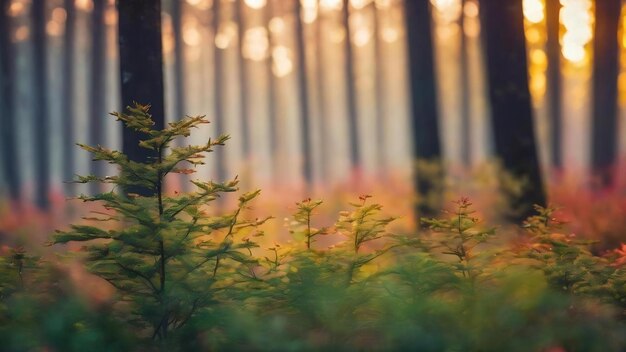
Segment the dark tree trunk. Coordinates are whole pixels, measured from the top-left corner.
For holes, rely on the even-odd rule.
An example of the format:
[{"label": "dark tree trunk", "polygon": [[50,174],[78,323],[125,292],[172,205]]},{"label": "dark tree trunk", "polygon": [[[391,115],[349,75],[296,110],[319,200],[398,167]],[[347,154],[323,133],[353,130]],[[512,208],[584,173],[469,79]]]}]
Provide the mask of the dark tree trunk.
[{"label": "dark tree trunk", "polygon": [[[430,5],[428,0],[405,0],[406,18],[408,41],[409,67],[410,72],[412,113],[411,119],[412,125],[413,153],[414,161],[420,165],[427,163],[429,167],[417,167],[414,181],[416,192],[422,197],[416,208],[418,216],[432,216],[438,213],[442,205],[442,191],[441,187],[443,174],[441,158],[438,119],[436,85],[433,51],[431,17]],[[433,172],[425,172],[425,169],[434,170]]]},{"label": "dark tree trunk", "polygon": [[593,74],[593,90],[594,101],[593,106],[592,139],[592,161],[593,171],[599,186],[610,186],[613,182],[613,168],[616,162],[617,142],[617,80],[619,72],[618,57],[618,44],[617,37],[621,8],[621,0],[603,0],[596,2],[595,10],[596,12]]},{"label": "dark tree trunk", "polygon": [[[469,81],[469,66],[467,40],[465,33],[465,16],[462,10],[460,17],[460,74],[461,96],[461,128],[460,133],[461,161],[466,168],[470,167],[472,163],[471,156],[471,147],[470,98],[469,92],[470,88]],[[466,0],[461,0],[462,7],[464,10]]]},{"label": "dark tree trunk", "polygon": [[522,0],[503,1],[499,0],[481,0],[482,18],[484,30],[487,59],[489,91],[491,106],[496,156],[500,159],[505,171],[525,185],[519,193],[504,189],[512,210],[508,216],[510,220],[521,221],[533,213],[533,204],[545,205],[545,198],[536,148],[531,102],[528,84],[526,53],[522,5]]},{"label": "dark tree trunk", "polygon": [[63,76],[64,94],[62,94],[62,118],[64,138],[63,141],[63,176],[65,183],[65,191],[66,195],[73,195],[74,191],[74,185],[69,181],[73,180],[75,172],[74,153],[75,148],[74,133],[74,112],[73,108],[74,100],[74,81],[75,77],[74,70],[74,53],[75,31],[76,16],[74,0],[64,0],[64,6],[66,10],[66,16],[63,51]]},{"label": "dark tree trunk", "polygon": [[249,113],[247,65],[244,57],[243,56],[244,39],[245,35],[244,16],[243,12],[245,4],[243,0],[240,0],[235,3],[236,8],[235,12],[236,18],[235,20],[238,26],[238,47],[239,69],[240,86],[241,100],[240,104],[241,112],[241,127],[244,158],[250,158],[250,148]]},{"label": "dark tree trunk", "polygon": [[174,92],[175,96],[174,103],[174,119],[179,119],[184,117],[185,109],[185,92],[184,69],[184,45],[182,33],[182,8],[185,2],[173,0],[172,3],[172,13],[171,11],[174,40]]},{"label": "dark tree trunk", "polygon": [[306,182],[311,185],[313,178],[310,127],[309,95],[309,91],[306,67],[307,63],[305,48],[305,42],[304,27],[301,15],[301,11],[300,0],[295,0],[295,6],[296,42],[296,56],[297,61],[296,66],[298,71],[299,99],[299,114],[301,118],[301,145],[303,157],[303,175]]},{"label": "dark tree trunk", "polygon": [[[104,21],[105,1],[94,1],[94,5],[92,14],[91,29],[92,38],[91,49],[91,61],[90,102],[89,106],[90,112],[90,117],[89,140],[92,145],[102,145],[105,137],[104,120],[106,118],[104,105],[106,92],[103,72],[105,68],[104,63],[105,51],[105,25]],[[91,173],[98,176],[103,176],[104,172],[104,165],[100,162],[95,162],[91,164]],[[92,194],[98,194],[101,190],[101,185],[93,182],[90,186]]]},{"label": "dark tree trunk", "polygon": [[[164,108],[163,85],[161,27],[161,2],[157,0],[153,1],[131,0],[118,0],[117,4],[119,13],[119,35],[122,103],[124,107],[130,106],[135,102],[151,105],[151,113],[155,122],[155,128],[160,129],[164,128]],[[159,157],[155,152],[139,147],[138,142],[146,136],[128,129],[123,129],[123,150],[132,161],[144,162],[151,158]],[[134,189],[126,191],[145,195],[149,195],[145,189]]]},{"label": "dark tree trunk", "polygon": [[16,130],[15,105],[14,101],[15,79],[14,45],[11,41],[11,19],[8,15],[8,11],[11,1],[7,0],[0,0],[0,82],[0,97],[1,101],[0,112],[0,143],[2,154],[3,170],[9,197],[15,202],[19,202],[21,195],[21,187],[19,167],[19,159],[17,153],[17,146],[15,138]]},{"label": "dark tree trunk", "polygon": [[33,31],[33,81],[34,87],[33,91],[34,113],[34,136],[35,166],[35,202],[38,207],[45,210],[49,208],[49,140],[48,136],[49,130],[47,84],[47,75],[46,10],[46,1],[33,1],[31,10]]},{"label": "dark tree trunk", "polygon": [[[214,89],[215,99],[214,112],[215,116],[213,121],[217,135],[221,135],[224,134],[224,109],[223,104],[224,98],[222,93],[223,89],[224,76],[223,73],[223,50],[217,47],[214,42]],[[215,153],[216,157],[216,172],[218,181],[223,182],[226,177],[226,160],[223,148],[217,148]],[[214,41],[220,29],[220,16],[222,7],[221,0],[214,0],[213,11]]]},{"label": "dark tree trunk", "polygon": [[547,29],[547,49],[548,67],[547,71],[548,79],[550,130],[551,158],[552,166],[558,169],[562,167],[562,149],[561,144],[562,122],[561,95],[561,72],[560,68],[561,60],[561,51],[559,39],[560,27],[560,0],[547,0],[546,5]]},{"label": "dark tree trunk", "polygon": [[358,117],[356,109],[356,94],[354,84],[355,84],[353,54],[350,25],[349,26],[350,6],[350,0],[344,0],[343,7],[343,24],[346,30],[345,47],[345,68],[346,78],[347,100],[348,125],[349,131],[350,159],[351,161],[352,171],[356,171],[360,164],[361,159],[358,138]]}]

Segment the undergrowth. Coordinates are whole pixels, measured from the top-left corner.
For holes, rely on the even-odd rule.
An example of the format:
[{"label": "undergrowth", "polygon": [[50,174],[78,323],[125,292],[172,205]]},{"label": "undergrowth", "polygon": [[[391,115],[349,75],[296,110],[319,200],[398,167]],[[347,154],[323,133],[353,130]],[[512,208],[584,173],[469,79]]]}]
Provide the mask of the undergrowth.
[{"label": "undergrowth", "polygon": [[[465,197],[441,217],[421,220],[423,227],[417,234],[392,233],[389,229],[395,219],[370,197],[364,194],[339,213],[333,225],[320,225],[315,215],[325,204],[320,200],[306,199],[298,203],[290,226],[291,241],[262,247],[258,239],[269,236],[262,225],[271,218],[249,219],[248,209],[260,191],[240,194],[237,208],[216,216],[210,208],[223,193],[238,192],[236,179],[225,183],[195,180],[195,193],[167,195],[162,190],[167,173],[190,174],[203,157],[228,139],[223,136],[199,146],[172,147],[175,138],[189,136],[195,126],[208,122],[202,117],[188,117],[155,131],[147,106],[136,105],[123,114],[114,115],[127,126],[147,136],[140,146],[157,151],[158,158],[142,163],[131,161],[121,152],[83,145],[96,159],[117,165],[119,176],[81,176],[77,182],[99,182],[115,185],[113,191],[79,198],[84,201],[101,203],[105,209],[54,235],[50,244],[83,243],[83,249],[64,255],[61,261],[76,260],[115,291],[114,298],[94,303],[81,296],[56,261],[45,261],[17,248],[3,248],[0,258],[0,336],[5,350],[315,350],[526,351],[531,350],[620,351],[625,345],[626,291],[626,249],[622,248],[600,257],[589,251],[589,242],[561,233],[553,208],[536,207],[537,214],[521,225],[526,233],[509,242],[497,228],[482,223]],[[123,192],[140,188],[145,195]]]}]

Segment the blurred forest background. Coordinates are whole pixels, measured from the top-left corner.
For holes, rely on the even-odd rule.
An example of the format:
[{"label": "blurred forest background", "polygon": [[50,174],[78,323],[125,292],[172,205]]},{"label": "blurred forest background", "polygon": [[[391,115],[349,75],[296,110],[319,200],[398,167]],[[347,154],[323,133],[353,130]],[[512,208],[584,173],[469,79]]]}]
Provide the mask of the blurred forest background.
[{"label": "blurred forest background", "polygon": [[[162,40],[153,46],[162,53],[162,82],[157,75],[140,83],[149,88],[162,87],[163,101],[138,101],[152,106],[155,117],[168,122],[186,115],[206,115],[213,122],[193,137],[196,143],[225,132],[233,138],[214,156],[191,177],[221,180],[239,175],[245,188],[260,187],[291,202],[313,193],[323,195],[343,189],[391,194],[387,203],[412,208],[411,188],[431,189],[430,181],[415,179],[415,160],[424,159],[442,163],[447,175],[462,183],[470,179],[473,170],[485,170],[492,159],[501,159],[503,168],[531,183],[519,198],[528,203],[543,202],[544,185],[549,198],[565,204],[569,196],[582,203],[599,193],[617,198],[623,212],[624,166],[626,123],[626,23],[620,0],[375,0],[202,0],[143,2],[99,0],[0,0],[1,82],[0,192],[6,212],[20,213],[48,209],[66,196],[99,191],[90,186],[67,184],[77,174],[113,175],[116,170],[90,162],[88,154],[75,147],[76,142],[126,150],[121,126],[106,114],[143,97],[124,90],[125,72],[123,57],[135,67],[151,66],[141,47],[120,46],[126,36],[141,37],[147,22]],[[184,190],[187,183],[172,179],[169,189]]]}]

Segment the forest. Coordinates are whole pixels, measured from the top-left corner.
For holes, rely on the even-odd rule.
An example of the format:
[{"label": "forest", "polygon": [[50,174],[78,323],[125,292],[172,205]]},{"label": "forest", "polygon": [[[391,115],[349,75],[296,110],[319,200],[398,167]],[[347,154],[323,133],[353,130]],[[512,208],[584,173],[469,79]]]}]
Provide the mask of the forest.
[{"label": "forest", "polygon": [[624,351],[626,346],[626,4],[617,0],[0,0],[0,351],[370,351]]}]

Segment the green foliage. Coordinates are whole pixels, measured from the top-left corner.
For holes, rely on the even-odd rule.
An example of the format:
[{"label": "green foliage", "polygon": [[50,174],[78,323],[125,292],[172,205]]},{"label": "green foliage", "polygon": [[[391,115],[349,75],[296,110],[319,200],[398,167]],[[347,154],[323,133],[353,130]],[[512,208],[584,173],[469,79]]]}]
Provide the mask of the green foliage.
[{"label": "green foliage", "polygon": [[[559,232],[562,228],[562,222],[557,219],[554,214],[557,209],[553,207],[534,206],[538,214],[528,218],[524,225],[528,233],[529,238],[525,249],[520,252],[520,256],[536,260],[534,266],[543,271],[553,289],[563,291],[573,295],[582,295],[615,304],[623,309],[626,308],[626,285],[624,266],[618,262],[619,257],[601,257],[593,255],[589,248],[593,241],[578,239],[574,234],[566,235]],[[622,311],[622,316],[626,317],[625,311]]]},{"label": "green foliage", "polygon": [[[299,202],[289,229],[294,241],[262,247],[250,239],[263,236],[265,219],[245,220],[245,213],[260,191],[241,194],[236,209],[219,215],[207,208],[224,193],[237,191],[237,179],[222,183],[194,181],[195,193],[168,195],[163,190],[166,176],[171,173],[191,174],[207,152],[227,141],[225,136],[198,146],[171,147],[173,140],[188,136],[195,127],[207,122],[201,117],[188,117],[155,131],[147,106],[136,105],[123,114],[113,114],[128,127],[147,135],[140,145],[159,156],[142,163],[131,161],[121,152],[98,147],[81,146],[98,159],[118,166],[119,176],[80,176],[77,182],[99,182],[113,185],[114,191],[79,198],[86,202],[99,202],[105,209],[54,235],[52,243],[82,242],[85,246],[77,254],[88,270],[116,288],[113,300],[91,307],[64,286],[52,267],[19,249],[7,250],[0,256],[0,339],[6,342],[2,349],[107,350],[304,350],[537,351],[546,350],[623,351],[626,341],[623,311],[626,306],[626,246],[600,258],[589,251],[589,243],[560,233],[553,208],[536,207],[537,213],[525,222],[526,235],[509,244],[491,227],[482,224],[466,197],[455,203],[455,209],[444,216],[420,221],[426,228],[413,235],[390,233],[389,226],[396,218],[384,215],[382,206],[363,196],[340,214],[332,226],[318,226],[316,216],[325,203],[309,199]],[[141,195],[127,192],[139,188]]]},{"label": "green foliage", "polygon": [[28,255],[27,254],[23,247],[10,248],[6,247],[4,250],[6,255],[0,256],[0,276],[2,279],[2,284],[0,287],[0,302],[5,302],[3,301],[10,297],[15,293],[21,291],[25,285],[25,277],[34,272],[36,273],[38,265],[39,258]]},{"label": "green foliage", "polygon": [[483,229],[479,227],[479,220],[473,216],[474,212],[471,208],[472,204],[468,198],[462,198],[456,203],[456,211],[449,218],[441,219],[432,218],[430,219],[422,219],[422,223],[430,228],[434,232],[431,236],[427,236],[423,242],[428,252],[435,253],[439,253],[445,255],[454,256],[458,261],[452,264],[453,268],[462,274],[463,277],[474,281],[477,275],[482,274],[482,269],[476,263],[478,259],[485,259],[476,256],[475,249],[482,244],[486,243],[489,239],[495,235],[495,229],[491,228]]},{"label": "green foliage", "polygon": [[[373,285],[379,274],[376,264],[382,264],[382,255],[399,247],[397,238],[386,231],[386,227],[394,219],[380,215],[382,207],[378,204],[366,202],[370,196],[361,196],[358,203],[351,204],[352,209],[341,213],[334,227],[316,228],[312,214],[323,202],[307,199],[300,203],[294,216],[295,224],[291,231],[295,239],[301,242],[287,248],[277,245],[270,248],[272,255],[263,262],[260,291],[251,299],[246,300],[245,310],[235,313],[239,318],[232,321],[227,318],[225,330],[228,335],[225,339],[227,348],[240,349],[247,346],[270,350],[344,349],[360,338],[376,320],[376,314],[372,310],[372,301],[376,296]],[[334,244],[326,249],[311,247],[311,240],[319,235],[327,235],[333,237]],[[249,328],[243,329],[234,326],[245,326]]]},{"label": "green foliage", "polygon": [[329,232],[327,228],[322,228],[318,229],[313,227],[311,223],[312,216],[316,208],[322,204],[322,200],[316,200],[314,201],[309,198],[301,202],[297,203],[297,210],[294,215],[294,219],[300,226],[291,230],[291,233],[296,237],[305,237],[307,249],[311,249],[311,247],[316,238],[321,235],[325,235]]},{"label": "green foliage", "polygon": [[[219,310],[222,318],[205,315],[205,320],[220,320],[210,339],[193,347],[237,349],[286,350],[374,350],[379,349],[436,351],[445,350],[508,350],[519,351],[561,348],[568,350],[619,350],[624,344],[623,324],[614,320],[611,308],[589,299],[587,295],[572,295],[553,289],[542,268],[524,263],[507,263],[517,254],[510,248],[501,248],[495,243],[495,230],[481,226],[466,198],[457,202],[457,210],[447,218],[424,220],[434,232],[419,239],[388,234],[385,227],[392,219],[380,215],[380,206],[361,197],[360,202],[351,205],[353,210],[341,213],[335,227],[325,230],[330,235],[337,232],[343,235],[343,240],[327,249],[312,249],[302,243],[286,248],[277,245],[271,248],[273,256],[266,259],[257,292],[244,295],[244,304],[234,309]],[[296,229],[291,232],[305,243],[307,236],[298,236],[303,223],[314,224],[307,199],[295,213]],[[315,202],[314,210],[323,203]],[[394,255],[383,257],[390,250]]]},{"label": "green foliage", "polygon": [[144,134],[148,137],[140,142],[140,147],[156,151],[159,158],[142,163],[131,161],[119,151],[81,145],[82,148],[92,153],[95,161],[104,160],[119,167],[119,176],[98,177],[90,176],[79,178],[79,182],[97,182],[113,184],[123,189],[142,188],[155,196],[109,192],[92,196],[79,196],[84,202],[99,202],[110,212],[89,220],[93,222],[105,222],[110,230],[88,225],[73,225],[69,231],[58,232],[53,241],[55,244],[80,241],[86,243],[84,250],[87,269],[117,288],[119,295],[120,315],[134,325],[143,329],[153,338],[165,339],[170,332],[180,329],[200,309],[215,304],[218,296],[228,289],[224,272],[232,274],[240,268],[255,262],[250,251],[256,244],[237,235],[248,228],[259,225],[264,221],[244,221],[241,214],[260,191],[243,194],[239,199],[239,205],[233,213],[220,216],[210,216],[204,208],[223,193],[236,191],[237,180],[221,183],[193,181],[198,190],[191,194],[168,196],[163,191],[166,176],[171,173],[192,173],[184,164],[200,165],[205,155],[227,140],[227,135],[198,146],[171,147],[176,138],[189,136],[193,128],[208,122],[202,117],[187,117],[172,123],[161,131],[153,129],[153,122],[148,112],[149,106],[137,105],[128,109],[128,114],[117,113],[113,114],[129,128]]},{"label": "green foliage", "polygon": [[132,339],[119,323],[113,320],[104,306],[99,310],[94,310],[72,292],[70,285],[65,279],[67,274],[46,262],[42,262],[39,258],[28,254],[22,247],[4,247],[0,256],[0,340],[2,340],[2,351],[19,351],[49,349],[63,351],[83,351],[87,345],[91,351],[123,350],[131,348]]},{"label": "green foliage", "polygon": [[537,214],[528,218],[524,225],[530,237],[531,249],[523,252],[526,257],[536,259],[550,282],[557,289],[561,289],[567,292],[583,292],[588,289],[600,286],[602,282],[590,282],[605,276],[600,271],[611,267],[606,266],[603,259],[592,255],[587,247],[592,242],[579,240],[573,235],[566,235],[559,233],[560,223],[554,216],[555,208],[551,207],[546,208],[535,205]]}]

